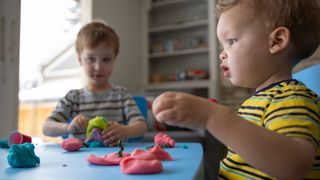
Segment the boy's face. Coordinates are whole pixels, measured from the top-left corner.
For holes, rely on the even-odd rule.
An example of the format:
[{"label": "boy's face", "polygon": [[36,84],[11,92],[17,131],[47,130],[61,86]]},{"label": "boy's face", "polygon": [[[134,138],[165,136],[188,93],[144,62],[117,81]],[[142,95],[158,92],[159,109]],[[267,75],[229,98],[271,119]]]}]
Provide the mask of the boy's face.
[{"label": "boy's face", "polygon": [[107,88],[110,87],[109,78],[111,77],[116,59],[113,46],[109,46],[105,43],[100,43],[97,47],[93,48],[90,49],[85,47],[79,55],[79,60],[80,64],[83,68],[88,81],[87,87],[91,90],[102,90]]},{"label": "boy's face", "polygon": [[258,23],[250,6],[244,3],[240,3],[224,12],[221,15],[217,27],[217,35],[219,40],[223,47],[223,50],[220,55],[221,62],[220,66],[223,72],[223,75],[231,81],[235,85],[245,87],[256,88],[262,84],[270,75],[270,70],[272,62],[268,61],[271,57],[269,50],[269,43],[268,39],[269,35],[269,31],[263,25]]}]

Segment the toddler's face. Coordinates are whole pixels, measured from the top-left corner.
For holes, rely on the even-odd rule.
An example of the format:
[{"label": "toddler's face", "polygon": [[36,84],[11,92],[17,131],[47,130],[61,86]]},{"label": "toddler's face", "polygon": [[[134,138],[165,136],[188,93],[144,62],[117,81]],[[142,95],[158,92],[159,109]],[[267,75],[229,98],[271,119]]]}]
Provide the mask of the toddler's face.
[{"label": "toddler's face", "polygon": [[255,16],[251,8],[245,4],[239,4],[222,13],[219,20],[217,28],[217,36],[223,48],[223,50],[220,55],[221,62],[220,66],[223,72],[223,75],[231,81],[235,85],[244,87],[257,88],[268,76],[270,54],[268,41],[269,33],[265,27],[255,19]]},{"label": "toddler's face", "polygon": [[111,77],[116,59],[113,46],[109,46],[105,43],[100,43],[97,47],[93,48],[90,49],[85,47],[79,56],[80,65],[83,67],[86,76],[88,81],[88,87],[92,90],[100,89],[104,89],[110,87],[109,78]]}]

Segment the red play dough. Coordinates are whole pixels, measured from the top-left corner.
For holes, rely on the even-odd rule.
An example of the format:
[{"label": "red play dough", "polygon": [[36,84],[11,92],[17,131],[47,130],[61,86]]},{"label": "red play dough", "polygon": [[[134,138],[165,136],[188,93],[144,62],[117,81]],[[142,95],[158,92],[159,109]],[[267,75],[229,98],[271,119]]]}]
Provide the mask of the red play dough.
[{"label": "red play dough", "polygon": [[98,157],[92,154],[91,154],[87,157],[87,161],[91,163],[91,164],[100,165],[110,166],[111,165],[119,165],[120,162],[126,157],[130,156],[130,153],[124,152],[122,153],[122,157],[119,157],[117,152],[113,152],[115,153],[111,153],[102,157]]},{"label": "red play dough", "polygon": [[120,163],[121,169],[124,174],[148,174],[159,173],[163,171],[163,167],[161,161],[156,158],[152,153],[139,149],[138,149],[131,153],[130,157],[127,157],[123,159]]},{"label": "red play dough", "polygon": [[152,153],[158,160],[174,160],[170,155],[169,153],[162,149],[159,145],[155,145],[154,147],[149,149],[148,151]]},{"label": "red play dough", "polygon": [[157,133],[159,134],[155,135],[154,139],[154,143],[161,146],[165,146],[174,147],[175,143],[175,142],[171,137],[164,133]]},{"label": "red play dough", "polygon": [[76,138],[70,138],[63,140],[63,142],[61,143],[61,147],[66,150],[69,151],[78,151],[82,146],[83,142],[80,140]]}]

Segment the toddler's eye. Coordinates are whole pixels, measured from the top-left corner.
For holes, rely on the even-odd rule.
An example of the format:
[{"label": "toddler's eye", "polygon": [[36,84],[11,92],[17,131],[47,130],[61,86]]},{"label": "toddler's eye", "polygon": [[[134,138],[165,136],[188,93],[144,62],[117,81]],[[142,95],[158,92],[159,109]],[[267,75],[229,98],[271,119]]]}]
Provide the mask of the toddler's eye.
[{"label": "toddler's eye", "polygon": [[234,44],[237,40],[235,39],[228,39],[228,42],[230,46]]}]

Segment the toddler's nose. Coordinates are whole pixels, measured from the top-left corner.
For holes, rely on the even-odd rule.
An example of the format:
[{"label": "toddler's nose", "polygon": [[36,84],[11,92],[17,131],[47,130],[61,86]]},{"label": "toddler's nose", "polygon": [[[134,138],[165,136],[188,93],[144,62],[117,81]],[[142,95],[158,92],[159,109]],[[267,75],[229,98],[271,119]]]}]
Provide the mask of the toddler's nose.
[{"label": "toddler's nose", "polygon": [[220,60],[222,61],[226,59],[227,57],[226,53],[223,51],[222,51],[219,56]]}]

